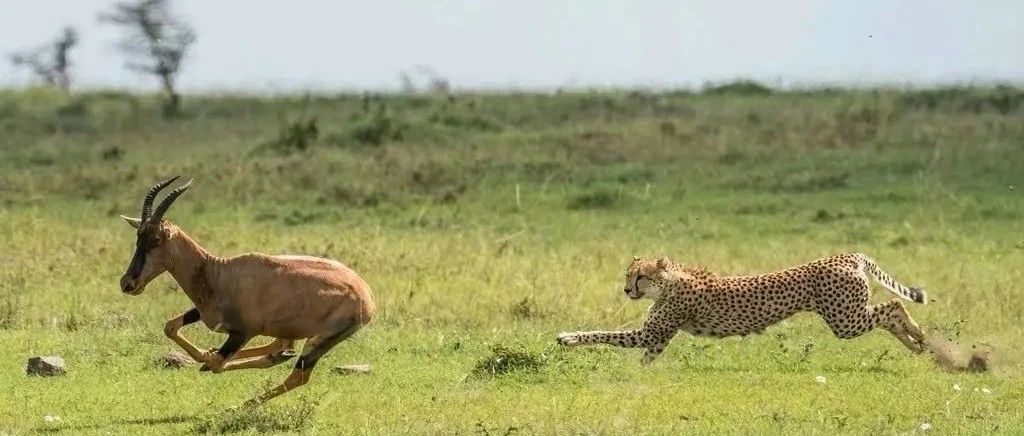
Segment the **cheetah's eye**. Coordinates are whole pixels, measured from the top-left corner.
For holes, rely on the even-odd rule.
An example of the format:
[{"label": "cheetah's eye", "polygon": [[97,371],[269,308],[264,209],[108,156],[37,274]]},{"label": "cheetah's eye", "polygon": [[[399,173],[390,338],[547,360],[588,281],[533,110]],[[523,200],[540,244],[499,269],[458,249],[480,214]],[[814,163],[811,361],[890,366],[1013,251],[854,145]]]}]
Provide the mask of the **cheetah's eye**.
[{"label": "cheetah's eye", "polygon": [[638,288],[641,280],[649,280],[648,276],[642,275],[637,275],[637,276],[634,282],[634,288]]}]

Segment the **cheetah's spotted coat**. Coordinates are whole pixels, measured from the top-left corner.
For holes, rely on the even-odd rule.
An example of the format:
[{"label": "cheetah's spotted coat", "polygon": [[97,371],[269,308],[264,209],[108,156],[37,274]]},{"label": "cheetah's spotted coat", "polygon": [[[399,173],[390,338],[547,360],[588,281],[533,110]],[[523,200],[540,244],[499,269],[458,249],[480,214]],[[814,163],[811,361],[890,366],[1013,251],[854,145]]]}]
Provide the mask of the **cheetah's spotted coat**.
[{"label": "cheetah's spotted coat", "polygon": [[880,269],[870,257],[857,253],[847,253],[820,259],[784,270],[755,276],[720,277],[701,268],[683,267],[664,257],[655,261],[635,259],[627,268],[625,292],[632,299],[649,298],[655,301],[642,328],[630,331],[565,332],[558,335],[558,342],[564,345],[605,344],[648,349],[641,361],[648,363],[655,360],[679,329],[694,335],[720,337],[760,333],[767,327],[802,311],[818,313],[837,337],[845,339],[857,337],[879,326],[889,331],[911,350],[918,353],[924,350],[924,334],[909,314],[901,301],[895,298],[880,304],[868,304],[870,295],[869,276],[900,297],[925,305],[926,297],[924,290],[903,286]]}]

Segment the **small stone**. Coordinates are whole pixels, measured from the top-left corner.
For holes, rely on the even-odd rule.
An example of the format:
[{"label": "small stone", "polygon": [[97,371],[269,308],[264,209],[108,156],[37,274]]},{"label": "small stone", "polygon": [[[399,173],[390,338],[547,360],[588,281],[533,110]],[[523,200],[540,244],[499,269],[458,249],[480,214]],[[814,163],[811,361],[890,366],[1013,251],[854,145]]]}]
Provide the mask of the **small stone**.
[{"label": "small stone", "polygon": [[39,356],[29,358],[26,369],[26,374],[30,376],[58,376],[66,374],[64,359],[58,356]]},{"label": "small stone", "polygon": [[333,373],[341,375],[362,374],[369,374],[373,371],[371,365],[367,364],[359,364],[355,365],[336,366],[332,370]]},{"label": "small stone", "polygon": [[819,375],[815,377],[816,382],[820,384],[825,384],[827,383],[827,379],[823,376]]},{"label": "small stone", "polygon": [[197,363],[194,359],[184,353],[175,351],[167,354],[156,360],[156,364],[161,367],[169,369],[178,369],[194,365]]}]

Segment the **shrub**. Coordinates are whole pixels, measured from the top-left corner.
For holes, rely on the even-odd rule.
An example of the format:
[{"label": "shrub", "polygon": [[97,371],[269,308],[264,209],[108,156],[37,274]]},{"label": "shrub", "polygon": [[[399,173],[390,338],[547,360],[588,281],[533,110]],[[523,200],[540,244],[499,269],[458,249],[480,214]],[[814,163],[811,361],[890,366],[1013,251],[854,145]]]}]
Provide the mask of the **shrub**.
[{"label": "shrub", "polygon": [[301,118],[288,122],[279,130],[277,138],[266,143],[265,147],[284,153],[291,153],[304,151],[310,148],[317,142],[319,135],[319,130],[316,117],[309,118]]},{"label": "shrub", "polygon": [[389,142],[403,140],[406,128],[405,124],[398,121],[382,108],[371,113],[363,113],[353,116],[345,127],[341,130],[328,135],[325,141],[335,146],[364,145],[378,146]]},{"label": "shrub", "polygon": [[539,371],[547,362],[548,358],[545,354],[531,352],[519,347],[512,349],[503,345],[497,345],[492,348],[492,355],[480,360],[473,369],[471,376],[478,378],[485,378],[522,371]]},{"label": "shrub", "polygon": [[626,206],[629,202],[630,198],[625,196],[620,187],[617,192],[607,188],[599,188],[593,191],[571,196],[567,201],[567,208],[571,210],[604,209],[614,209]]},{"label": "shrub", "polygon": [[739,80],[733,82],[716,85],[709,84],[705,86],[703,93],[710,95],[733,95],[754,96],[769,95],[775,92],[770,88],[758,82],[750,80]]},{"label": "shrub", "polygon": [[272,408],[260,406],[231,409],[198,422],[193,429],[196,434],[213,434],[234,433],[246,431],[254,431],[260,433],[270,433],[293,432],[301,430],[310,425],[313,420],[316,404],[304,401],[293,406],[276,406]]},{"label": "shrub", "polygon": [[525,297],[512,304],[510,311],[513,318],[520,319],[532,319],[545,317],[545,315],[539,304],[531,297]]}]

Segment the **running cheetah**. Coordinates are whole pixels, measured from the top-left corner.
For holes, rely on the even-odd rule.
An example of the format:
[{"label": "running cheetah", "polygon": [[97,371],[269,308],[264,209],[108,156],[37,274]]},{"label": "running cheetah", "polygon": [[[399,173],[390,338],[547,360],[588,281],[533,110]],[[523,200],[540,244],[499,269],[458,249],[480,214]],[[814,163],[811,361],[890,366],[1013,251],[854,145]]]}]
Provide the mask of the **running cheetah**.
[{"label": "running cheetah", "polygon": [[889,331],[915,354],[924,351],[926,337],[897,297],[876,305],[869,305],[870,290],[868,276],[872,277],[889,291],[909,301],[926,304],[926,294],[922,289],[906,287],[881,270],[870,257],[859,253],[847,253],[823,258],[785,270],[754,276],[720,277],[703,268],[687,267],[663,258],[654,261],[635,258],[627,269],[625,292],[630,299],[649,298],[654,301],[644,326],[638,330],[623,331],[563,332],[557,336],[561,345],[609,344],[624,347],[642,347],[648,349],[641,360],[646,365],[656,359],[679,329],[698,336],[722,337],[760,333],[767,327],[802,311],[818,313],[838,338],[847,339],[857,337],[879,326]]}]

